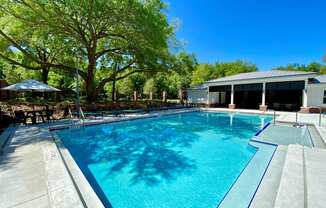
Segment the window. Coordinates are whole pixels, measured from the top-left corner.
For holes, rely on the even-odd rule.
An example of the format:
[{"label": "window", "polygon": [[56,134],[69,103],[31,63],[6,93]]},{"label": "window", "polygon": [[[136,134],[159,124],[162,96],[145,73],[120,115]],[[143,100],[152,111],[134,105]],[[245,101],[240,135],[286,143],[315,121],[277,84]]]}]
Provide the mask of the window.
[{"label": "window", "polygon": [[324,90],[323,99],[323,104],[326,104],[326,90]]}]

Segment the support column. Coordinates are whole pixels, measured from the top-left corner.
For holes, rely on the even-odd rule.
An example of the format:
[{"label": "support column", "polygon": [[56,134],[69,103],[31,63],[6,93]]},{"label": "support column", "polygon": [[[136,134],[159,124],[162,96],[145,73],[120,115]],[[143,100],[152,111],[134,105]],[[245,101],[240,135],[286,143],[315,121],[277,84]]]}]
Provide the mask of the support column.
[{"label": "support column", "polygon": [[151,90],[149,93],[149,100],[152,101],[153,99],[153,92]]},{"label": "support column", "polygon": [[207,99],[206,104],[208,108],[210,105],[210,97],[209,86],[207,89]]},{"label": "support column", "polygon": [[234,98],[234,84],[232,84],[231,87],[231,103],[229,105],[230,110],[231,109],[235,109]]},{"label": "support column", "polygon": [[266,91],[266,84],[264,81],[262,91],[262,102],[260,106],[259,107],[260,110],[262,111],[266,111],[267,109],[267,107],[265,103]]},{"label": "support column", "polygon": [[164,90],[162,94],[162,98],[163,96],[162,100],[165,104],[167,100],[166,96],[167,92]]},{"label": "support column", "polygon": [[307,113],[309,113],[308,103],[307,98],[307,90],[308,80],[306,79],[305,81],[304,88],[302,92],[302,106],[300,112]]},{"label": "support column", "polygon": [[137,91],[134,91],[133,95],[133,99],[136,103],[137,99]]}]

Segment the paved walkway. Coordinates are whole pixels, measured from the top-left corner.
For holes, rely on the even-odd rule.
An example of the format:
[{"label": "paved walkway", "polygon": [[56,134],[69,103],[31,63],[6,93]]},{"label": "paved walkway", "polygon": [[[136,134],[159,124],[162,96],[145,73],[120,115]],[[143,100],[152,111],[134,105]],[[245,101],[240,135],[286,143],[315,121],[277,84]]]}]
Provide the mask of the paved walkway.
[{"label": "paved walkway", "polygon": [[[278,122],[291,123],[295,123],[297,119],[298,124],[299,123],[306,124],[310,124],[317,125],[321,124],[321,126],[326,127],[326,117],[323,115],[307,113],[298,113],[296,117],[296,113],[292,112],[277,112],[279,115],[276,120]],[[320,120],[320,124],[319,122]]]},{"label": "paved walkway", "polygon": [[48,130],[37,127],[20,127],[15,133],[8,145],[3,150],[3,155],[0,156],[0,208],[21,208],[48,207],[73,208],[84,207],[79,197],[68,173],[62,161],[57,148],[53,141],[51,136]]}]

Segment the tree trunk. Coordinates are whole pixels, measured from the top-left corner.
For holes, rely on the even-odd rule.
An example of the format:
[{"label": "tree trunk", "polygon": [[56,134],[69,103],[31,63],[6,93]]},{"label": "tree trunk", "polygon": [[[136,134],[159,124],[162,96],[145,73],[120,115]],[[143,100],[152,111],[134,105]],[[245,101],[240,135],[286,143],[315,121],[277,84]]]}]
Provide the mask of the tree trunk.
[{"label": "tree trunk", "polygon": [[44,84],[48,84],[48,79],[49,69],[47,68],[43,68],[42,71],[41,75],[42,77],[42,81]]},{"label": "tree trunk", "polygon": [[96,99],[99,93],[96,89],[95,82],[95,74],[96,60],[95,55],[89,55],[89,63],[87,69],[87,74],[86,85],[87,101],[92,102],[94,102]]},{"label": "tree trunk", "polygon": [[87,100],[88,102],[92,102],[96,101],[97,98],[102,89],[97,90],[95,82],[96,61],[96,54],[97,42],[97,38],[94,32],[92,34],[92,37],[88,47],[87,48],[88,63],[87,72],[86,86]]},{"label": "tree trunk", "polygon": [[114,75],[112,85],[112,101],[115,102],[116,100],[116,75],[114,72]]}]

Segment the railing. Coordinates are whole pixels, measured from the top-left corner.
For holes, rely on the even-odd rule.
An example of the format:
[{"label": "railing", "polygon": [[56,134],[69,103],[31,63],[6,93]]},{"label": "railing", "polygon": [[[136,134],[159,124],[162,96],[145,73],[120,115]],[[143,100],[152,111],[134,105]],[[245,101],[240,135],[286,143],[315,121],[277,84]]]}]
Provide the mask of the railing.
[{"label": "railing", "polygon": [[[314,107],[312,108],[318,109],[319,112],[315,112],[314,114],[309,114],[302,113],[302,115],[301,117],[300,111],[298,111],[291,113],[289,113],[288,118],[283,121],[285,122],[294,124],[294,126],[302,126],[302,124],[315,124],[321,126],[322,126],[323,118],[323,111],[321,107]],[[273,122],[275,126],[276,120],[276,112],[274,109],[273,114]],[[294,114],[292,114],[295,113],[295,118],[293,119]],[[302,116],[305,115],[307,116]],[[316,114],[317,113],[319,114]]]},{"label": "railing", "polygon": [[[323,112],[321,107],[312,107],[314,108],[318,108],[319,110],[318,125],[321,126],[322,124],[322,116]],[[295,124],[298,125],[299,125],[299,115],[300,111],[297,111],[296,113]]]},{"label": "railing", "polygon": [[323,111],[322,113],[322,109],[323,108],[319,107],[319,126],[321,126],[322,122],[322,115]]},{"label": "railing", "polygon": [[276,123],[276,111],[274,109],[273,112],[274,110],[273,115],[273,122],[275,126]]}]

